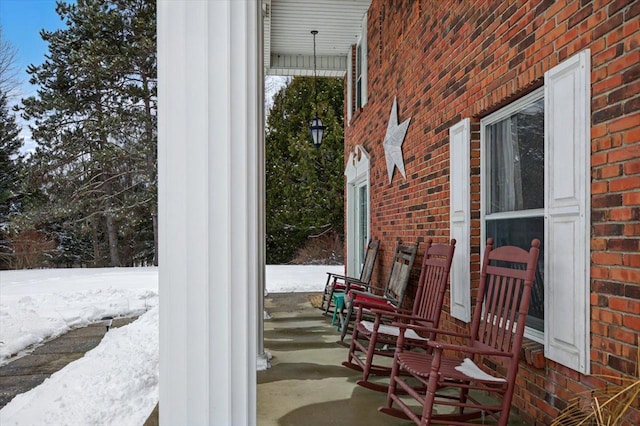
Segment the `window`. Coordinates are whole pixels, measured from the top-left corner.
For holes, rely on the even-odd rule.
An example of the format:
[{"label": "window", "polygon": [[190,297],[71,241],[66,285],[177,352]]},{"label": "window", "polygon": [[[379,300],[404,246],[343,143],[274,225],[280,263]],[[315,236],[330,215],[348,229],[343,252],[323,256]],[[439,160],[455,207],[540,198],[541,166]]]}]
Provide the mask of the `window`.
[{"label": "window", "polygon": [[347,118],[350,122],[354,107],[353,103],[354,93],[354,84],[355,86],[355,110],[362,108],[367,102],[367,15],[365,14],[362,22],[361,33],[355,48],[355,64],[353,64],[353,47],[349,49],[347,65]]},{"label": "window", "polygon": [[346,201],[347,207],[346,217],[347,233],[347,258],[346,263],[348,275],[357,276],[363,264],[366,247],[370,238],[369,208],[370,202],[369,193],[370,189],[369,168],[369,153],[359,144],[350,155],[345,172],[347,184],[347,197]]},{"label": "window", "polygon": [[367,15],[365,14],[362,24],[361,36],[358,41],[356,48],[356,109],[362,108],[367,102]]},{"label": "window", "polygon": [[[482,241],[493,236],[496,246],[508,244],[528,248],[533,237],[541,239],[542,247],[531,307],[527,321],[527,337],[543,343],[546,357],[581,373],[590,374],[590,302],[589,298],[590,282],[590,51],[586,49],[545,72],[544,86],[481,120],[481,164],[480,168],[481,200],[480,212]],[[463,251],[464,255],[456,261],[460,240],[469,245],[471,212],[469,208],[470,153],[469,118],[450,128],[450,167],[451,187],[450,224],[451,236],[458,240],[451,273],[451,315],[464,321],[470,311],[468,257],[468,248]]]},{"label": "window", "polygon": [[532,294],[532,299],[527,320],[530,336],[542,341],[544,329],[544,178],[544,108],[543,89],[541,88],[491,115],[481,121],[481,137],[482,155],[484,160],[482,178],[483,203],[482,214],[483,243],[489,237],[493,238],[495,247],[503,245],[515,245],[528,250],[532,239],[537,238],[542,242],[537,274]]},{"label": "window", "polygon": [[369,233],[368,229],[369,223],[369,214],[368,210],[369,198],[369,185],[368,181],[361,181],[357,187],[357,209],[356,218],[357,235],[356,256],[359,268],[361,270],[364,263],[365,254],[369,239]]}]

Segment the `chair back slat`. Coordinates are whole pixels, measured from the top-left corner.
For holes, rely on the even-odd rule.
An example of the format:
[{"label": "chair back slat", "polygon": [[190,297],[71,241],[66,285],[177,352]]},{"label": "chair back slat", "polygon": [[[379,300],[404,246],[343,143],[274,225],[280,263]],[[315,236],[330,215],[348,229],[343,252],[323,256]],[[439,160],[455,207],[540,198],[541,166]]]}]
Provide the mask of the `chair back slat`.
[{"label": "chair back slat", "polygon": [[456,240],[452,239],[450,244],[432,244],[432,240],[428,240],[422,263],[421,274],[419,280],[413,307],[413,315],[418,318],[423,319],[414,321],[415,323],[432,327],[437,327],[439,322],[443,302],[449,277],[449,273],[455,249]]},{"label": "chair back slat", "polygon": [[366,283],[370,281],[372,275],[375,262],[378,252],[379,244],[380,244],[379,240],[369,241],[367,248],[364,261],[359,280]]},{"label": "chair back slat", "polygon": [[388,282],[385,288],[385,297],[397,306],[401,305],[404,298],[405,293],[410,277],[411,270],[415,259],[418,243],[411,246],[398,245],[395,252],[391,271]]},{"label": "chair back slat", "polygon": [[533,240],[531,249],[527,251],[518,247],[508,246],[493,248],[493,240],[489,239],[484,255],[480,285],[472,325],[472,346],[481,348],[515,353],[520,351],[525,322],[531,298],[531,291],[535,275],[539,250],[539,240]]}]

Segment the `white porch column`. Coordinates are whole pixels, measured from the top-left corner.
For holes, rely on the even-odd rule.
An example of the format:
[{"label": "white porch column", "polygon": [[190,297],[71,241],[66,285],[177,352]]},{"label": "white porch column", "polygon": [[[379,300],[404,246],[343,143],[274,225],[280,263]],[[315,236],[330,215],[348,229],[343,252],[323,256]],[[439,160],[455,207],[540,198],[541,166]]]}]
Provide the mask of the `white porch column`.
[{"label": "white porch column", "polygon": [[256,423],[256,379],[258,284],[261,274],[260,196],[258,192],[261,182],[259,175],[262,96],[259,92],[262,62],[258,55],[260,1],[158,0],[159,165],[160,385],[160,423],[164,425],[252,425]]}]

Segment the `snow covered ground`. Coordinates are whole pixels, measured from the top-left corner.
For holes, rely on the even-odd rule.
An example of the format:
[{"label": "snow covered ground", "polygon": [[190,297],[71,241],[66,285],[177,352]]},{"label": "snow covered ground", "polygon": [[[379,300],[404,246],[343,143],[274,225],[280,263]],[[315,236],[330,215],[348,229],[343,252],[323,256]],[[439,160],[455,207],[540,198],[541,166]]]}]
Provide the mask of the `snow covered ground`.
[{"label": "snow covered ground", "polygon": [[[0,411],[1,426],[18,425],[142,425],[158,401],[158,293],[157,268],[105,268],[101,269],[69,269],[0,271],[0,365],[10,362],[12,355],[78,327],[100,320],[107,316],[124,316],[141,315],[138,320],[124,327],[110,330],[100,344],[82,358],[68,365],[34,389],[16,397]],[[343,273],[343,266],[308,266],[268,265],[266,271],[267,292],[322,291],[326,278],[326,272]]]}]

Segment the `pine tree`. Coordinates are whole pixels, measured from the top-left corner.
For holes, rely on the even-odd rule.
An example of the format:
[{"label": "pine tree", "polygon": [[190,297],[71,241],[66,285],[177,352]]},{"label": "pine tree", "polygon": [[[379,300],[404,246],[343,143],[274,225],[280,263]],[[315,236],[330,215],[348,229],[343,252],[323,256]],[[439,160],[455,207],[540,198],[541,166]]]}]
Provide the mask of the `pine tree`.
[{"label": "pine tree", "polygon": [[294,254],[307,240],[309,236],[331,228],[341,234],[343,230],[343,188],[344,184],[343,135],[343,88],[341,79],[320,78],[315,81],[317,87],[318,113],[327,127],[320,149],[315,148],[311,140],[308,124],[314,115],[314,78],[296,77],[276,95],[267,122],[266,147],[266,189],[267,263],[281,263],[290,261]]},{"label": "pine tree", "polygon": [[157,227],[155,223],[157,199],[156,143],[156,70],[155,3],[144,0],[78,0],[77,4],[58,3],[56,11],[67,24],[66,28],[51,32],[41,31],[42,38],[49,43],[48,59],[39,66],[30,66],[31,83],[39,86],[38,96],[24,100],[24,118],[34,120],[32,134],[39,146],[31,159],[32,173],[46,195],[48,219],[39,215],[41,227],[45,222],[71,238],[90,239],[92,243],[91,255],[96,266],[102,264],[106,250],[110,266],[119,266],[157,262]]},{"label": "pine tree", "polygon": [[8,223],[9,215],[17,210],[16,204],[18,200],[18,190],[20,182],[21,164],[20,148],[22,147],[23,139],[19,136],[20,130],[17,124],[15,116],[10,113],[8,108],[6,95],[0,88],[0,270],[9,266],[12,250],[8,240]]}]

